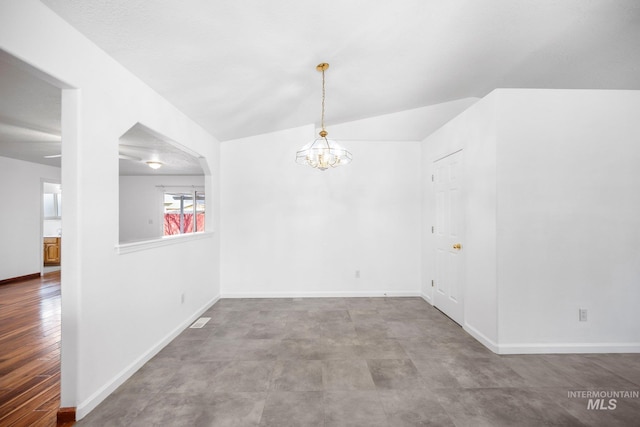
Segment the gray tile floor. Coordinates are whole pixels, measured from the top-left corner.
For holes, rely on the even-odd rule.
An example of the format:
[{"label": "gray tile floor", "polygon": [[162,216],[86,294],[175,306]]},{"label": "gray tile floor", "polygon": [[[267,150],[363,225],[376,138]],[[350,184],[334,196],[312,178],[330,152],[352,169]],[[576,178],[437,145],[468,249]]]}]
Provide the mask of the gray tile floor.
[{"label": "gray tile floor", "polygon": [[186,330],[77,425],[84,426],[472,426],[640,426],[640,399],[617,399],[615,410],[586,408],[588,399],[568,397],[568,391],[595,390],[640,391],[640,354],[497,356],[485,348],[444,315],[419,298],[316,298],[308,299],[222,299],[203,315],[212,319],[204,328]]}]

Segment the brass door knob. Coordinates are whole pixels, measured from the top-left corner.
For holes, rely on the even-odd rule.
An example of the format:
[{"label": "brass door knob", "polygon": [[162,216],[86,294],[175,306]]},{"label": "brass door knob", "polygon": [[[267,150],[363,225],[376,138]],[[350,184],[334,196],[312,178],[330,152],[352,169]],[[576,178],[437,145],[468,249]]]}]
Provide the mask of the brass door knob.
[{"label": "brass door knob", "polygon": [[461,245],[460,243],[457,243],[453,245],[453,249],[460,250],[462,246]]}]

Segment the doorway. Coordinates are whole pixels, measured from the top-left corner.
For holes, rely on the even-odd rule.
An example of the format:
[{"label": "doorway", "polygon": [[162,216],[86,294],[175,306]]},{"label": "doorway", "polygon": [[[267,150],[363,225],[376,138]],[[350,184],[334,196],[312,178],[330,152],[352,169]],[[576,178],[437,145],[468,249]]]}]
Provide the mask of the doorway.
[{"label": "doorway", "polygon": [[42,231],[41,235],[42,241],[42,252],[41,273],[44,274],[55,271],[61,270],[62,224],[62,194],[60,181],[42,180]]},{"label": "doorway", "polygon": [[[45,182],[55,185],[66,182],[65,207],[66,239],[64,252],[59,244],[49,250],[50,255],[55,258],[65,252],[65,269],[76,266],[77,242],[77,199],[76,180],[77,164],[73,160],[77,152],[78,134],[79,91],[0,49],[0,156],[8,166],[2,172],[13,171],[6,181],[18,196],[11,201],[24,210],[18,221],[6,222],[2,233],[5,240],[14,242],[10,260],[7,256],[6,263],[17,263],[31,275],[44,272],[44,231],[61,240],[61,191],[45,191]],[[25,350],[36,351],[35,345],[29,344],[28,339],[36,337],[28,328],[46,332],[47,345],[57,351],[42,356],[38,360],[52,364],[45,373],[50,376],[46,393],[26,391],[23,383],[18,384],[24,392],[21,396],[31,396],[28,407],[32,409],[45,402],[37,399],[44,398],[52,411],[47,413],[55,423],[57,408],[75,406],[75,353],[76,343],[74,334],[60,332],[65,328],[75,330],[77,291],[77,278],[72,273],[65,277],[65,298],[59,295],[61,272],[54,272],[40,278],[37,284],[55,280],[55,289],[50,287],[38,297],[57,296],[57,300],[45,303],[37,298],[28,297],[21,302],[31,303],[29,307],[14,305],[8,313],[34,311],[34,316],[20,316],[19,320],[28,323],[21,329],[15,329],[11,335],[20,338]],[[0,358],[10,357],[12,347],[0,347]],[[66,165],[64,168],[62,139],[63,129],[65,134]],[[30,358],[19,358],[19,363],[37,363]],[[45,215],[45,194],[57,194],[48,198]],[[45,229],[45,217],[50,221],[51,229]],[[14,368],[15,376],[22,372]]]},{"label": "doorway", "polygon": [[464,215],[462,201],[462,151],[460,150],[437,160],[434,165],[435,203],[436,218],[434,231],[435,241],[435,280],[434,305],[458,324],[463,325],[464,317],[464,299],[463,264],[462,260],[463,252]]}]

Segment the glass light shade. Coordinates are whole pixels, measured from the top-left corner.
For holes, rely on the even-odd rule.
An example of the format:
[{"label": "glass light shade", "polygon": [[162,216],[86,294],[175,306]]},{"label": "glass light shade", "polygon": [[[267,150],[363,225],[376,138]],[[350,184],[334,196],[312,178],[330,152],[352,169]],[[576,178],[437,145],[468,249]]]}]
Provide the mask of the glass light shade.
[{"label": "glass light shade", "polygon": [[162,163],[158,161],[147,161],[146,163],[150,168],[155,169],[159,169],[162,165]]},{"label": "glass light shade", "polygon": [[296,163],[313,167],[323,171],[330,167],[334,168],[338,166],[347,164],[351,162],[352,156],[350,152],[343,148],[335,141],[327,139],[326,136],[317,138],[312,142],[306,145],[296,153]]}]

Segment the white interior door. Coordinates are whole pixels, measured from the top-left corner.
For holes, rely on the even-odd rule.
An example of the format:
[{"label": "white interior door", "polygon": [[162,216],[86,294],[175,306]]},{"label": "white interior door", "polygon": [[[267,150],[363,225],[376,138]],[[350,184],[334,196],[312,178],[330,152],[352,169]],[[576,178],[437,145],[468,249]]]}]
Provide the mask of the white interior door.
[{"label": "white interior door", "polygon": [[464,287],[462,270],[463,236],[463,217],[461,193],[462,175],[462,151],[458,151],[435,162],[434,175],[436,222],[434,227],[435,247],[435,258],[434,305],[459,324],[463,325],[464,315]]}]

